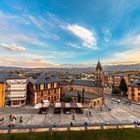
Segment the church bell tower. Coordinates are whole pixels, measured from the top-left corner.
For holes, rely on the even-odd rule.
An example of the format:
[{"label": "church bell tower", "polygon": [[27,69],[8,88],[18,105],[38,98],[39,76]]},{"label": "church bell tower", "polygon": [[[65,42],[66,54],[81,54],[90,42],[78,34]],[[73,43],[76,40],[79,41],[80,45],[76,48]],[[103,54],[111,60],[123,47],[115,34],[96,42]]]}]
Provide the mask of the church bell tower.
[{"label": "church bell tower", "polygon": [[100,61],[98,59],[98,62],[96,66],[95,73],[95,80],[96,84],[102,86],[103,84],[103,72]]}]

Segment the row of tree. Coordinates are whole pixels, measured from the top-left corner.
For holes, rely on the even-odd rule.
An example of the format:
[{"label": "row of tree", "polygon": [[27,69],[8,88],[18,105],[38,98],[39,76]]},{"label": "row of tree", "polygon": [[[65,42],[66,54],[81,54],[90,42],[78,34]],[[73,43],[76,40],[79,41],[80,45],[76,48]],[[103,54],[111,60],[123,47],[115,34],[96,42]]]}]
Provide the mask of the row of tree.
[{"label": "row of tree", "polygon": [[112,86],[112,94],[119,95],[126,95],[126,94],[128,90],[127,85],[123,77],[120,82],[120,83],[119,87],[116,87]]}]

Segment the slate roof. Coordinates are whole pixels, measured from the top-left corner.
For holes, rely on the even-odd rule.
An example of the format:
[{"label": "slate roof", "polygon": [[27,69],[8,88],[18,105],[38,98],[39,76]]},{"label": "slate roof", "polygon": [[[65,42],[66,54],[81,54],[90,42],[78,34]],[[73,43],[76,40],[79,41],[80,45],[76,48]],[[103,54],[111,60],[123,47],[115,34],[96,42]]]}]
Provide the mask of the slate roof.
[{"label": "slate roof", "polygon": [[[98,95],[93,93],[84,92],[84,98],[87,99],[93,99],[101,97],[101,96]],[[74,90],[73,91],[69,91],[65,93],[68,95],[72,95],[70,96],[77,97],[78,95],[78,91]],[[79,91],[79,93],[81,96],[82,98],[82,92]]]},{"label": "slate roof", "polygon": [[26,79],[26,78],[13,73],[0,73],[0,82],[5,82],[7,78],[8,79]]},{"label": "slate roof", "polygon": [[138,79],[134,81],[130,84],[128,85],[131,86],[136,86],[140,87],[140,79]]},{"label": "slate roof", "polygon": [[38,77],[36,78],[30,77],[28,81],[34,84],[48,83],[59,82],[61,81],[53,77],[45,72],[43,73]]},{"label": "slate roof", "polygon": [[71,85],[75,85],[84,86],[94,87],[98,87],[100,85],[97,85],[94,81],[86,80],[72,80]]},{"label": "slate roof", "polygon": [[68,85],[70,83],[64,80],[62,80],[61,82],[60,80],[60,85]]}]

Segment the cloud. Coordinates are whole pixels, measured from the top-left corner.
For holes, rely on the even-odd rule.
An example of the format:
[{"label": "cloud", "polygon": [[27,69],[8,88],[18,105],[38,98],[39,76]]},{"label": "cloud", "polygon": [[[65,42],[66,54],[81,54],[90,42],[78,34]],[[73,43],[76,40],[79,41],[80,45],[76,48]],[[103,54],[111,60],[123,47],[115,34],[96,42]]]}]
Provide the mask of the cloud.
[{"label": "cloud", "polygon": [[131,46],[136,47],[138,46],[139,48],[140,44],[140,34],[138,34],[134,35],[130,33],[131,34],[129,34],[124,38],[123,38],[119,41],[119,45],[124,45],[133,47]]},{"label": "cloud", "polygon": [[19,67],[34,68],[41,68],[56,67],[60,65],[55,63],[54,63],[47,60],[41,59],[24,59],[10,58],[0,58],[0,65],[5,66],[10,66]]},{"label": "cloud", "polygon": [[105,42],[109,42],[111,38],[112,35],[109,29],[105,28],[103,28],[103,31],[102,29],[104,36],[104,40]]},{"label": "cloud", "polygon": [[74,48],[82,48],[78,45],[73,43],[67,43],[67,46]]},{"label": "cloud", "polygon": [[41,46],[45,46],[48,44],[46,42],[42,41],[41,42],[41,38],[40,40],[36,35],[32,34],[24,34],[20,33],[22,34],[13,34],[9,36],[15,41],[19,41],[24,42],[35,45]]},{"label": "cloud", "polygon": [[97,44],[95,36],[92,32],[85,28],[76,24],[68,24],[65,28],[71,32],[76,36],[82,40],[83,44],[84,47],[91,48],[96,48],[97,46]]},{"label": "cloud", "polygon": [[25,51],[27,49],[21,46],[19,46],[15,44],[9,44],[1,43],[1,46],[11,51]]},{"label": "cloud", "polygon": [[[59,25],[55,23],[57,22],[55,21],[51,22],[52,19],[45,20],[45,18],[41,17],[37,17],[30,15],[28,15],[28,18],[32,25],[33,23],[38,29],[44,33],[45,34],[41,34],[41,36],[42,36],[49,39],[55,40],[59,40],[60,38],[61,37],[57,35],[53,32],[55,31],[51,32],[49,31],[57,26]],[[48,15],[49,17],[51,16],[49,15]]]}]

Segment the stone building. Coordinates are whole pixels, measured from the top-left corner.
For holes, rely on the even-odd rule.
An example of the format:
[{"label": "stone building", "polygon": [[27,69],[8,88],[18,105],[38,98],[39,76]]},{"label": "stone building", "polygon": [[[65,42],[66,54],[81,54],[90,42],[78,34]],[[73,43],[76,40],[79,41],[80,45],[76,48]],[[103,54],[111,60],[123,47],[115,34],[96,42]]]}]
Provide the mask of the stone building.
[{"label": "stone building", "polygon": [[86,92],[84,92],[84,102],[82,98],[83,97],[83,93],[81,91],[73,90],[74,91],[69,91],[68,90],[67,95],[71,95],[72,97],[72,101],[75,102],[79,102],[78,99],[79,101],[78,97],[79,98],[78,96],[80,96],[80,103],[88,103],[90,107],[91,106],[102,106],[103,104],[103,97],[99,95]]},{"label": "stone building", "polygon": [[28,89],[28,94],[27,92],[28,97],[28,101],[29,101],[34,105],[38,103],[42,102],[42,100],[48,100],[53,103],[53,102],[60,101],[60,94],[61,92],[60,81],[55,78],[52,77],[46,73],[41,73],[41,74],[37,76],[33,76],[29,78]]},{"label": "stone building", "polygon": [[73,101],[77,102],[77,95],[78,91],[80,93],[84,92],[85,96],[84,99],[85,103],[89,103],[96,106],[98,105],[101,106],[104,102],[104,93],[102,72],[103,72],[100,62],[98,61],[96,68],[95,77],[95,81],[87,80],[73,80],[69,83],[69,87],[67,84],[67,90],[65,94],[67,94],[72,95]]}]

